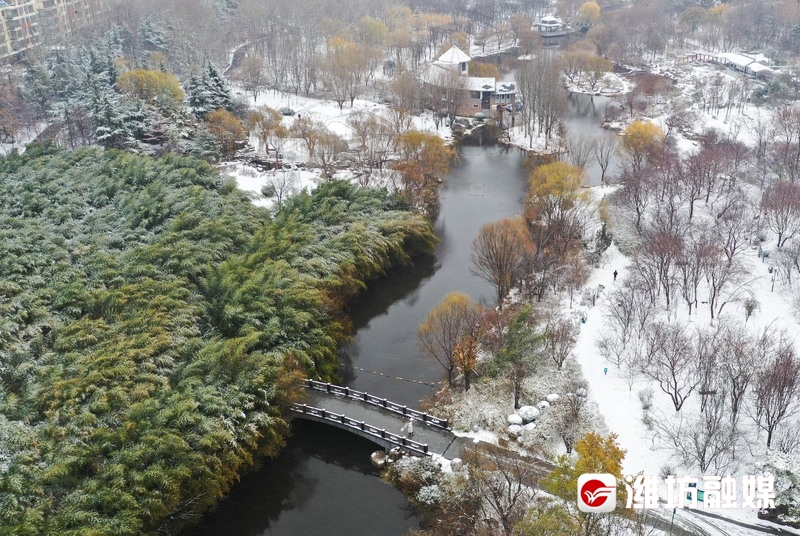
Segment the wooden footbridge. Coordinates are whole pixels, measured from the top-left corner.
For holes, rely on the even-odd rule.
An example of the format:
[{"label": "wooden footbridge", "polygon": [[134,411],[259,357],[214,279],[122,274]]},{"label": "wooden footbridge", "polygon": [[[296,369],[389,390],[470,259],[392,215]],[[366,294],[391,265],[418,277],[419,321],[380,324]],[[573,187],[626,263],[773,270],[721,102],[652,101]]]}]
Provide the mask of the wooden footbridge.
[{"label": "wooden footbridge", "polygon": [[[473,444],[472,440],[454,435],[447,421],[380,397],[337,385],[310,380],[306,380],[303,385],[308,392],[305,403],[292,405],[293,417],[321,422],[341,428],[366,438],[385,448],[399,447],[413,454],[420,455],[438,454],[449,459],[459,457],[464,448]],[[409,438],[404,429],[410,418],[414,420],[413,435]]]}]

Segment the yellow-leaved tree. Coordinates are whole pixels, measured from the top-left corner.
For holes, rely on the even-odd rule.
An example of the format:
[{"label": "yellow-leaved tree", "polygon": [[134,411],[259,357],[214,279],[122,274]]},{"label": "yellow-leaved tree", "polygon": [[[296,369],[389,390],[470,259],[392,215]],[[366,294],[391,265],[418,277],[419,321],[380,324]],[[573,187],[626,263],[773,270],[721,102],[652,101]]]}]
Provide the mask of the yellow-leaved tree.
[{"label": "yellow-leaved tree", "polygon": [[456,372],[460,370],[464,376],[465,390],[469,389],[471,376],[474,371],[481,326],[482,308],[467,295],[461,292],[450,292],[430,312],[424,323],[418,329],[419,342],[423,351],[438,362],[445,370],[449,386],[454,388]]},{"label": "yellow-leaved tree", "polygon": [[226,110],[220,109],[208,113],[205,120],[209,130],[219,142],[222,154],[227,157],[233,156],[246,137],[246,132],[240,120],[235,116]]},{"label": "yellow-leaved tree", "polygon": [[490,63],[480,62],[472,62],[469,67],[471,76],[478,77],[482,77],[500,79],[500,74],[499,69],[494,65]]},{"label": "yellow-leaved tree", "polygon": [[117,80],[117,87],[121,93],[135,97],[149,103],[161,98],[170,100],[179,104],[185,96],[178,80],[170,73],[158,70],[134,69],[120,74]]},{"label": "yellow-leaved tree", "polygon": [[527,200],[528,216],[549,225],[553,224],[564,223],[570,212],[580,203],[587,200],[587,193],[581,189],[583,181],[583,173],[581,169],[563,162],[554,162],[534,168],[529,177],[529,187]]},{"label": "yellow-leaved tree", "polygon": [[578,15],[579,19],[582,24],[595,24],[600,21],[601,13],[601,7],[597,2],[589,1],[581,5],[578,11]]},{"label": "yellow-leaved tree", "polygon": [[557,515],[567,514],[579,529],[571,534],[596,534],[599,528],[608,524],[610,514],[584,513],[577,510],[577,484],[579,476],[588,473],[607,473],[615,476],[618,482],[617,503],[625,505],[624,487],[622,483],[622,462],[626,452],[617,444],[617,434],[611,433],[606,437],[594,432],[588,432],[575,443],[574,449],[578,457],[574,462],[565,454],[558,459],[556,469],[542,481],[542,487],[554,496],[561,498],[563,502],[553,506],[558,511]]},{"label": "yellow-leaved tree", "polygon": [[482,226],[472,245],[472,272],[493,285],[496,290],[497,305],[502,308],[503,301],[509,292],[523,276],[523,269],[526,258],[535,252],[522,217],[516,217],[488,223]]},{"label": "yellow-leaved tree", "polygon": [[279,154],[285,140],[290,134],[289,130],[283,125],[281,115],[278,111],[264,105],[256,109],[251,111],[248,116],[248,127],[255,132],[258,137],[260,143],[268,156],[270,150],[275,150],[275,162],[278,163],[279,159]]},{"label": "yellow-leaved tree", "polygon": [[537,300],[541,300],[552,277],[565,267],[571,264],[580,248],[580,239],[584,234],[586,225],[593,211],[588,192],[582,189],[583,178],[582,169],[563,162],[555,162],[534,168],[529,178],[529,187],[525,213],[533,249],[536,253],[527,269],[529,280],[528,289]]},{"label": "yellow-leaved tree", "polygon": [[649,158],[650,160],[659,153],[664,146],[665,136],[661,128],[657,125],[648,121],[643,121],[639,120],[630,124],[623,133],[623,137],[620,146],[621,152],[634,172],[640,171]]},{"label": "yellow-leaved tree", "polygon": [[438,188],[439,182],[448,171],[451,163],[455,158],[455,152],[438,135],[413,130],[398,135],[395,139],[395,147],[400,159],[393,167],[400,173],[402,193],[414,207],[418,209],[431,218],[435,216],[438,200]]}]

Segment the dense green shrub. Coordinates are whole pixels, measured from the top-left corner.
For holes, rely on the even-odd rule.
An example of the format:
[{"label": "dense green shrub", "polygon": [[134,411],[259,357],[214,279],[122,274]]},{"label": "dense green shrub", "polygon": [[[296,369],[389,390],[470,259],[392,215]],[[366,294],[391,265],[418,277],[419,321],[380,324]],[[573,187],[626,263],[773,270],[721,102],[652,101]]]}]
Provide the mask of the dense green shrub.
[{"label": "dense green shrub", "polygon": [[384,191],[364,190],[336,181],[289,201],[276,217],[252,205],[243,193],[227,184],[209,164],[171,155],[157,160],[114,151],[82,150],[68,153],[40,146],[29,153],[0,159],[0,372],[0,534],[127,535],[175,530],[215,503],[258,456],[275,454],[281,448],[287,427],[281,413],[294,398],[297,379],[307,375],[330,380],[335,369],[335,350],[348,331],[342,305],[372,277],[434,243],[429,223],[407,211]]}]

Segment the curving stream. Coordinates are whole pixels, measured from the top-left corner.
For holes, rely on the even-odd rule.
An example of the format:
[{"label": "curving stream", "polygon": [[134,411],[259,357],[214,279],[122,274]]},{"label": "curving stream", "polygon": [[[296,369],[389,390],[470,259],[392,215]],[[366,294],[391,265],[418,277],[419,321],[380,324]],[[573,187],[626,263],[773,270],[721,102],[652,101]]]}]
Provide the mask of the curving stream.
[{"label": "curving stream", "polygon": [[[464,146],[442,189],[440,213],[434,226],[441,240],[434,254],[417,260],[413,266],[396,269],[370,287],[350,305],[355,332],[352,342],[341,349],[343,384],[414,407],[433,393],[432,384],[441,380],[443,372],[439,364],[421,354],[417,346],[416,328],[446,293],[457,290],[469,294],[473,299],[492,305],[495,289],[469,271],[471,244],[482,224],[520,213],[526,189],[526,173],[520,151],[505,152],[497,147]],[[229,535],[234,536],[343,536],[357,534],[404,535],[412,528],[418,528],[419,518],[399,491],[381,481],[369,461],[369,454],[377,448],[367,440],[323,424],[294,421],[292,439],[278,458],[266,461],[261,469],[245,477],[216,511],[209,513],[200,525],[187,533],[191,536]],[[581,130],[593,136],[609,134],[598,127],[607,99],[572,95],[567,128]],[[599,171],[590,171],[593,183],[598,183]]]}]

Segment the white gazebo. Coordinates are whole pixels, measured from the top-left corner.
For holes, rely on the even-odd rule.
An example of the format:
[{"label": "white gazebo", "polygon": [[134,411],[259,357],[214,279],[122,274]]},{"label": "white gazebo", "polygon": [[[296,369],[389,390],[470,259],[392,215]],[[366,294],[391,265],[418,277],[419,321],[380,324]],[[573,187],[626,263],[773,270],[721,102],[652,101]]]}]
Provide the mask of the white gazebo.
[{"label": "white gazebo", "polygon": [[456,46],[453,46],[443,54],[434,62],[440,66],[448,68],[455,71],[456,70],[463,75],[468,76],[469,72],[469,63],[472,58]]}]

